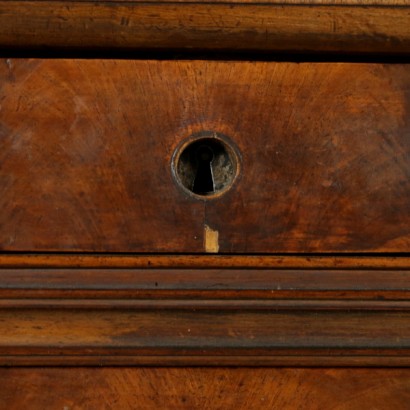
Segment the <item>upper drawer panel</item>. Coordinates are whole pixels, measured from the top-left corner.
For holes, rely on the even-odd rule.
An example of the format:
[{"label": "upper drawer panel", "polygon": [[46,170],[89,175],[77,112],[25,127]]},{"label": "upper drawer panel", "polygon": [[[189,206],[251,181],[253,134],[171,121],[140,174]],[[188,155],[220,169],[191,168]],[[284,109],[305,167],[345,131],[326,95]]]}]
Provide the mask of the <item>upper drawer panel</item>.
[{"label": "upper drawer panel", "polygon": [[[70,60],[12,60],[0,61],[0,249],[6,251],[182,252],[268,253],[279,252],[408,252],[410,248],[410,65],[323,63],[274,63],[182,61]],[[176,184],[171,168],[173,153],[186,138],[203,133],[209,136],[215,131],[238,149],[238,175],[231,189],[219,197],[203,200],[189,195]]]},{"label": "upper drawer panel", "polygon": [[201,0],[130,1],[68,0],[41,1],[35,0],[0,0],[0,48],[44,50],[88,50],[92,52],[117,49],[134,51],[139,50],[215,51],[230,52],[249,51],[271,53],[295,51],[306,53],[361,53],[409,54],[410,50],[410,5],[408,0],[220,0],[213,1]]}]

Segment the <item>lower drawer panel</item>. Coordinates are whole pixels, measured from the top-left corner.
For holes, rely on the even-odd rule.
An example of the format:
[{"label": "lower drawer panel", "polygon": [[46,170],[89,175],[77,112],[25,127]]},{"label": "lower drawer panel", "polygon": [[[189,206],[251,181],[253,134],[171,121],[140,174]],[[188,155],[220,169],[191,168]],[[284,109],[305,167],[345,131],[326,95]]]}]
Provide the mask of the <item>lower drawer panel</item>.
[{"label": "lower drawer panel", "polygon": [[[407,64],[297,63],[256,62],[6,59],[0,65],[0,250],[7,251],[168,252],[186,253],[359,252],[408,252],[410,245],[410,71]],[[223,136],[236,147],[238,154],[238,175],[231,188],[222,195],[211,198],[196,198],[179,187],[172,173],[171,164],[175,150],[187,139],[205,133]]]},{"label": "lower drawer panel", "polygon": [[301,409],[318,410],[328,408],[360,410],[364,407],[388,409],[392,408],[403,409],[408,407],[410,387],[410,369],[319,369],[217,368],[124,368],[48,368],[0,369],[0,384],[2,388],[0,399],[0,409],[19,410],[23,408],[38,409],[87,409],[102,408],[123,410],[139,408],[146,409],[228,409],[259,410],[263,408],[277,408],[289,410]]}]

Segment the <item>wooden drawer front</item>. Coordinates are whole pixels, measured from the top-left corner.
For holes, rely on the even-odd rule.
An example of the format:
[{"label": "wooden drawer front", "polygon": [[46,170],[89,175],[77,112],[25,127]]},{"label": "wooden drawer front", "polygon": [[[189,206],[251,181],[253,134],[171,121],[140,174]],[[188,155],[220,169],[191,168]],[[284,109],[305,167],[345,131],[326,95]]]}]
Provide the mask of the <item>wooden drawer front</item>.
[{"label": "wooden drawer front", "polygon": [[146,410],[165,409],[189,410],[196,409],[254,410],[279,408],[283,410],[305,409],[318,410],[331,408],[338,409],[360,410],[364,408],[377,409],[407,409],[410,396],[410,371],[406,369],[342,369],[258,368],[146,368],[125,367],[119,368],[51,368],[0,369],[0,381],[2,388],[0,399],[0,408],[9,410],[32,409],[99,409],[128,410],[138,408]]},{"label": "wooden drawer front", "polygon": [[[7,59],[0,63],[0,249],[6,251],[184,252],[260,253],[283,252],[408,252],[410,247],[410,69],[408,65],[393,64],[232,62],[185,61],[56,60]],[[175,183],[171,170],[171,159],[176,148],[188,137],[204,131],[217,132],[229,138],[239,150],[239,174],[231,189],[218,198],[202,200],[189,196]]]}]

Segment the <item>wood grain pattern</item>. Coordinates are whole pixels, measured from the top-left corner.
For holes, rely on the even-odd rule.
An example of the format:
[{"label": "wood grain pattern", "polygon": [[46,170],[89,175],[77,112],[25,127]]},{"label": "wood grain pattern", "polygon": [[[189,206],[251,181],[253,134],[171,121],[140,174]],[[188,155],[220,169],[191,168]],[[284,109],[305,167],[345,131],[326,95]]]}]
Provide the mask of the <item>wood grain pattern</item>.
[{"label": "wood grain pattern", "polygon": [[321,5],[317,7],[310,5],[294,5],[238,3],[155,3],[102,2],[28,1],[0,1],[0,48],[44,50],[48,48],[62,50],[74,49],[101,50],[119,49],[124,50],[179,50],[261,51],[270,52],[279,51],[312,53],[329,52],[358,53],[363,54],[376,53],[395,54],[408,53],[410,49],[410,4],[406,2],[389,2],[391,7],[346,5]]},{"label": "wood grain pattern", "polygon": [[7,268],[89,268],[98,268],[102,269],[119,268],[158,268],[223,269],[227,268],[262,269],[332,269],[395,270],[410,270],[410,257],[393,255],[387,256],[378,255],[330,255],[207,255],[166,255],[157,254],[153,255],[137,254],[43,254],[39,253],[31,254],[0,253],[0,268]]},{"label": "wood grain pattern", "polygon": [[[264,1],[258,0],[161,0],[161,3],[165,2],[180,3],[195,3],[199,4],[204,3],[208,4],[223,3],[232,3],[239,4],[244,3],[267,4],[294,5],[344,5],[365,6],[369,6],[373,5],[389,7],[394,6],[409,5],[409,0],[262,0]],[[74,0],[77,2],[111,3],[137,3],[158,2],[158,0]],[[46,1],[51,2],[60,2],[63,0],[30,0],[40,4]]]},{"label": "wood grain pattern", "polygon": [[123,410],[136,408],[145,409],[256,409],[321,410],[325,408],[340,409],[361,410],[365,407],[377,409],[405,409],[410,399],[410,370],[400,369],[253,369],[165,368],[124,368],[120,369],[106,368],[99,369],[81,368],[73,368],[61,369],[45,368],[35,369],[25,368],[23,369],[0,369],[0,383],[1,387],[0,408],[6,410],[19,410],[23,408],[79,410],[102,408]]},{"label": "wood grain pattern", "polygon": [[[143,307],[163,300],[166,307],[168,299],[176,306],[176,299],[181,301],[181,309],[196,303],[203,305],[205,300],[209,307],[215,303],[232,307],[257,305],[260,298],[260,306],[274,306],[278,309],[283,308],[300,307],[304,303],[310,308],[354,306],[368,309],[372,307],[379,309],[394,305],[400,301],[405,303],[397,306],[405,307],[410,295],[410,270],[380,270],[272,269],[263,268],[252,269],[133,269],[124,267],[115,269],[86,269],[82,268],[68,269],[32,269],[0,269],[0,302],[2,306],[23,304],[68,306],[79,299],[81,305],[86,299],[90,305],[96,300],[109,299],[121,306],[132,305]],[[215,302],[228,299],[229,303]],[[106,306],[114,303],[107,301]],[[65,301],[59,304],[59,298]]]},{"label": "wood grain pattern", "polygon": [[194,365],[315,366],[410,366],[410,270],[379,270],[255,269],[132,269],[123,267],[119,269],[82,269],[18,268],[0,269],[0,365]]},{"label": "wood grain pattern", "polygon": [[275,308],[265,309],[244,307],[235,311],[220,306],[213,308],[194,306],[187,310],[179,307],[169,308],[155,306],[151,308],[135,309],[117,307],[110,309],[98,309],[91,305],[88,309],[72,306],[68,309],[19,307],[0,310],[0,327],[2,334],[0,346],[0,364],[9,366],[32,365],[203,365],[217,366],[224,365],[279,366],[283,365],[326,366],[410,366],[410,314],[408,310],[390,311],[351,311],[348,307],[337,311],[308,309],[304,305],[298,310],[279,311]]},{"label": "wood grain pattern", "polygon": [[[407,65],[304,64],[248,63],[19,60],[9,59],[0,62],[0,254],[0,391],[0,409],[187,408],[255,409],[406,408],[410,400],[410,372],[404,369],[130,368],[129,365],[214,366],[410,366],[410,268],[408,256],[410,241],[410,122],[410,73]],[[259,5],[255,0],[198,2],[172,1],[59,1],[0,1],[0,48],[12,50],[98,50],[102,51],[191,50],[405,54],[410,52],[410,2],[406,0],[268,0]],[[169,175],[170,154],[179,141],[206,126],[229,134],[241,148],[244,174],[229,195],[207,204],[180,195]],[[217,232],[221,253],[330,252],[367,252],[364,256],[203,255],[205,225]],[[154,254],[13,254],[17,251],[150,252]],[[119,368],[7,368],[5,366],[123,366]],[[187,252],[191,255],[160,255],[156,252]],[[403,256],[380,256],[378,252],[392,252]]]},{"label": "wood grain pattern", "polygon": [[[410,71],[408,65],[321,63],[276,63],[181,61],[71,60],[8,60],[1,61],[1,145],[0,248],[4,251],[183,252],[204,253],[204,225],[218,232],[220,253],[327,252],[408,252],[410,243],[410,114]],[[204,202],[188,196],[173,181],[170,164],[173,152],[183,139],[200,130],[215,130],[231,137],[241,152],[241,173],[232,189],[223,196]]]}]

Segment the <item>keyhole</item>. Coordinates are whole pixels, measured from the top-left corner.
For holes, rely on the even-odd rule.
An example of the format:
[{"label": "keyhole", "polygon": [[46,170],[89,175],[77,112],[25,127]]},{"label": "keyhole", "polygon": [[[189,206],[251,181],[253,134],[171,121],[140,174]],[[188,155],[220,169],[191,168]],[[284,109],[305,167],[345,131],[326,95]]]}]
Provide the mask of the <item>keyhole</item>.
[{"label": "keyhole", "polygon": [[197,148],[196,154],[197,168],[192,191],[196,194],[201,195],[207,195],[214,192],[215,188],[212,169],[212,162],[214,158],[214,153],[211,147],[207,145],[202,145]]},{"label": "keyhole", "polygon": [[225,136],[219,133],[212,131],[203,131],[192,136],[180,144],[175,150],[173,155],[171,164],[173,177],[179,186],[188,194],[198,199],[207,199],[217,198],[231,187],[239,171],[239,153],[235,145]]}]

